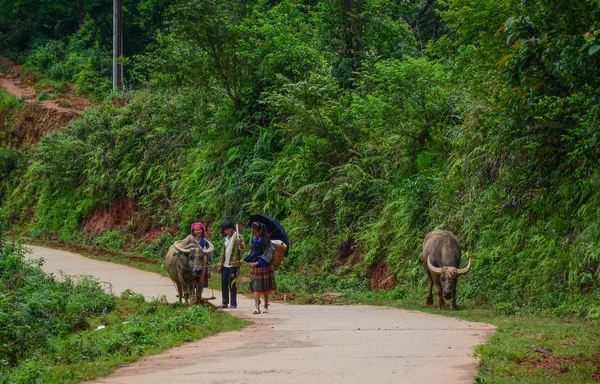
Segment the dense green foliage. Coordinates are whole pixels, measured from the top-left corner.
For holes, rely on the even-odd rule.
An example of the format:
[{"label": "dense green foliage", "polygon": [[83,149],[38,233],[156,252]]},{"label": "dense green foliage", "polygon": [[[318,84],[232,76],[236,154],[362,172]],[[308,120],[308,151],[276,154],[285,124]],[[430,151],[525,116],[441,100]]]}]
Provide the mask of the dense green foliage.
[{"label": "dense green foliage", "polygon": [[42,261],[26,261],[24,249],[0,236],[0,281],[3,287],[0,297],[0,363],[3,368],[14,366],[20,361],[30,357],[36,350],[47,348],[52,337],[59,337],[73,330],[84,329],[88,326],[88,317],[114,309],[115,302],[112,296],[104,292],[97,282],[85,278],[75,282],[70,276],[58,281],[55,277],[46,275],[40,267]]},{"label": "dense green foliage", "polygon": [[[131,245],[139,234],[157,228],[186,232],[190,222],[200,219],[215,225],[226,217],[244,222],[249,213],[264,212],[282,219],[294,243],[281,276],[293,289],[370,289],[374,271],[383,264],[400,292],[421,290],[424,277],[419,255],[422,238],[431,229],[442,228],[454,231],[473,260],[473,271],[459,282],[459,298],[503,308],[525,308],[596,320],[600,315],[600,180],[599,175],[600,3],[596,0],[580,1],[452,0],[395,2],[384,0],[338,1],[174,1],[131,1],[128,9],[140,16],[130,27],[139,42],[128,57],[128,81],[140,89],[104,100],[69,127],[48,136],[30,152],[27,164],[22,154],[3,151],[3,171],[12,181],[9,187],[0,185],[5,211],[24,233],[73,242],[81,236],[82,222],[124,198],[134,203],[139,215],[121,232],[109,231],[105,243]],[[29,44],[28,66],[49,75],[74,80],[83,91],[88,87],[108,93],[97,85],[107,81],[107,11],[90,10],[77,27],[57,37],[46,30],[42,43]],[[162,258],[169,234],[148,246],[137,246],[151,257]],[[26,43],[2,33],[16,51]]]}]

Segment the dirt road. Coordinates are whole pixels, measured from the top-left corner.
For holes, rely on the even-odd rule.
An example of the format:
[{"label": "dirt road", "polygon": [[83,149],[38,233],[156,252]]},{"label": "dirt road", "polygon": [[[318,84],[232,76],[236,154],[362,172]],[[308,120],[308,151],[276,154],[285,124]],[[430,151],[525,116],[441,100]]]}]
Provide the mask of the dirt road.
[{"label": "dirt road", "polygon": [[[372,383],[472,383],[478,362],[473,357],[474,347],[486,341],[495,329],[492,325],[471,322],[413,311],[373,306],[307,306],[273,303],[268,314],[251,315],[253,301],[241,296],[238,309],[227,310],[233,315],[252,320],[256,323],[243,330],[221,334],[184,345],[120,368],[112,374],[90,383],[178,383],[304,383]],[[45,270],[52,272],[62,270],[69,274],[89,274],[111,284],[116,295],[128,287],[149,297],[164,295],[171,301],[175,301],[175,291],[169,279],[153,274],[122,266],[88,259],[68,252],[31,246],[34,258],[43,257],[46,261]]]}]

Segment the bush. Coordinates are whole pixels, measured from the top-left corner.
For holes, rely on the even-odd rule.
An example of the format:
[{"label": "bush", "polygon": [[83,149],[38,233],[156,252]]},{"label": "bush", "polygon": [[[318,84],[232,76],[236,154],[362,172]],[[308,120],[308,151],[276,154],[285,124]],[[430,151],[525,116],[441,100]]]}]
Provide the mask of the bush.
[{"label": "bush", "polygon": [[17,244],[3,240],[0,236],[0,284],[5,288],[0,295],[0,355],[2,359],[0,363],[4,368],[14,366],[37,350],[46,348],[49,338],[64,335],[73,330],[86,329],[88,318],[94,314],[99,314],[111,310],[115,304],[114,298],[102,290],[94,279],[84,278],[76,281],[69,277],[63,277],[61,282],[53,276],[46,275],[41,268],[43,261],[25,261],[25,249]]},{"label": "bush", "polygon": [[9,93],[3,88],[0,87],[0,143],[9,143],[12,139],[11,134],[17,114],[20,110],[24,108],[25,104],[23,100],[20,100],[15,96]]},{"label": "bush", "polygon": [[36,97],[36,100],[39,101],[43,101],[52,99],[52,97],[48,91],[46,90],[41,91]]},{"label": "bush", "polygon": [[52,78],[59,80],[68,80],[73,74],[68,71],[59,71],[52,67],[57,66],[63,68],[62,62],[64,61],[66,54],[66,47],[63,42],[55,40],[48,40],[46,41],[39,42],[34,47],[28,56],[24,66],[24,73],[27,74],[35,73],[44,75],[48,75],[52,74]]},{"label": "bush", "polygon": [[[93,98],[98,99],[109,94],[111,90],[112,58],[110,51],[102,48],[100,31],[92,18],[87,17],[78,31],[69,38],[68,44],[55,40],[45,40],[37,43],[28,56],[24,66],[26,75],[33,73],[44,76],[56,81],[70,81],[74,82],[79,93],[86,94]],[[45,100],[41,97],[38,101]]]}]

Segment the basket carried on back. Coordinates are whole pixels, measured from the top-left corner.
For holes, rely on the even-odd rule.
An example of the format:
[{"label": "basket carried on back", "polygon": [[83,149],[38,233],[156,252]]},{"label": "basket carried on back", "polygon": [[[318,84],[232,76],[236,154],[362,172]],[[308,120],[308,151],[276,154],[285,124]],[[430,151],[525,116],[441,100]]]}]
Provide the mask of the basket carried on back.
[{"label": "basket carried on back", "polygon": [[279,267],[287,249],[287,245],[280,240],[272,240],[272,241],[274,248],[272,263],[273,269],[277,271]]}]

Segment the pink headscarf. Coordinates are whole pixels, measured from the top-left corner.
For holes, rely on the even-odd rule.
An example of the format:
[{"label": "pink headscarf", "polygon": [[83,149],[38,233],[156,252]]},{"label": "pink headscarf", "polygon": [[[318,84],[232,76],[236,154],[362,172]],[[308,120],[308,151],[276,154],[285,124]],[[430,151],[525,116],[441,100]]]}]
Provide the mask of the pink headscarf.
[{"label": "pink headscarf", "polygon": [[198,223],[193,223],[191,226],[191,230],[198,229],[198,228],[202,229],[202,236],[204,237],[206,231],[204,225],[200,222],[196,222]]}]

